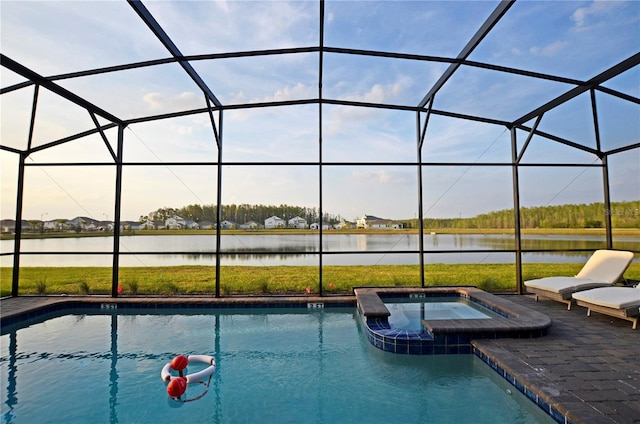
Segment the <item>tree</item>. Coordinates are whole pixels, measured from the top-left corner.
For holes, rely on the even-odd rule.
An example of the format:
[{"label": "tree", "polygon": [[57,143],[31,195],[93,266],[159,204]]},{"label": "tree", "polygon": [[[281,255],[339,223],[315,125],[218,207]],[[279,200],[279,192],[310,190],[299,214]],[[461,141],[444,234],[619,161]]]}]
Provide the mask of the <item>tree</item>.
[{"label": "tree", "polygon": [[34,220],[29,220],[28,222],[30,226],[31,231],[34,232],[41,226],[41,224],[43,225],[42,221]]}]

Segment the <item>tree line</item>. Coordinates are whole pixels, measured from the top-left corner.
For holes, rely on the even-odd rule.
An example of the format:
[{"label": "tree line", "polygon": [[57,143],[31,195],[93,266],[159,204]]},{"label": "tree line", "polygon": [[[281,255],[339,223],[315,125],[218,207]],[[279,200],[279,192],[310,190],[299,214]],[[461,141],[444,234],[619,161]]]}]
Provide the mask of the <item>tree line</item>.
[{"label": "tree line", "polygon": [[[611,209],[606,209],[603,203],[579,204],[569,204],[553,206],[533,207],[521,207],[520,212],[520,227],[524,229],[549,228],[604,228],[606,218],[610,215],[613,228],[640,228],[640,201],[625,201],[621,202],[611,202]],[[470,228],[513,229],[515,220],[513,209],[495,211],[469,218],[424,219],[424,228]]]},{"label": "tree line", "polygon": [[[278,216],[286,221],[297,216],[303,218],[309,223],[320,223],[320,214],[318,208],[301,207],[283,204],[278,206],[271,205],[231,204],[231,205],[221,205],[221,221],[227,220],[233,222],[243,224],[252,221],[263,224],[266,219],[273,216]],[[203,205],[194,204],[178,208],[160,208],[149,215],[140,217],[140,222],[144,222],[148,219],[155,221],[164,221],[168,218],[177,216],[194,221],[199,223],[207,221],[213,223],[217,222],[217,211],[218,209],[216,205]],[[322,222],[332,224],[337,224],[344,219],[339,215],[334,215],[327,213],[323,213]]]},{"label": "tree line", "polygon": [[[522,207],[520,211],[521,229],[548,228],[604,228],[607,216],[611,217],[613,228],[640,228],[640,200],[634,201],[612,202],[609,211],[604,207],[604,203],[578,204],[569,204],[553,206],[529,207]],[[301,207],[283,204],[278,206],[272,205],[231,204],[221,206],[221,221],[226,220],[238,223],[253,221],[262,224],[264,220],[272,216],[278,216],[286,221],[296,216],[302,217],[309,223],[320,223],[336,224],[344,220],[342,216],[324,213],[321,220],[318,208]],[[424,218],[423,223],[424,228],[469,228],[514,229],[514,219],[513,208],[478,215],[470,218]],[[141,216],[139,221],[143,222],[151,218],[155,221],[164,221],[168,218],[177,216],[197,222],[217,222],[217,206],[193,204],[179,208],[161,208],[153,212],[148,216]],[[404,222],[406,228],[415,227],[416,219],[398,220]]]}]

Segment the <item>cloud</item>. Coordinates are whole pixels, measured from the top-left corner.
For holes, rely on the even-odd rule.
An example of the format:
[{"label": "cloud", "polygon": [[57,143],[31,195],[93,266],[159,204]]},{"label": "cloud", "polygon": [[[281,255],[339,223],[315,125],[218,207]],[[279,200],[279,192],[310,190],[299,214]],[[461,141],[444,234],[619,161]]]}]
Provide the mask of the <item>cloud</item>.
[{"label": "cloud", "polygon": [[575,10],[570,19],[574,22],[574,26],[570,30],[578,32],[591,30],[591,29],[600,25],[600,18],[610,13],[614,9],[618,7],[620,2],[606,1],[594,1],[589,7],[581,7]]},{"label": "cloud", "polygon": [[316,6],[313,2],[291,2],[277,1],[273,2],[221,1],[210,2],[194,1],[190,2],[149,2],[147,6],[184,54],[197,54],[214,51],[256,50],[263,49],[292,47],[317,42],[317,32],[318,22]]},{"label": "cloud", "polygon": [[176,132],[181,135],[192,135],[193,133],[193,127],[189,126],[187,126],[179,125],[175,127]]},{"label": "cloud", "polygon": [[264,12],[255,14],[249,19],[250,23],[254,28],[254,38],[253,42],[259,45],[274,45],[280,47],[289,47],[299,45],[302,40],[311,41],[317,37],[316,30],[317,25],[315,22],[316,18],[314,14],[315,9],[308,8],[308,5],[294,3],[278,2],[274,2],[267,5]]},{"label": "cloud", "polygon": [[300,83],[296,83],[295,85],[287,85],[275,91],[272,95],[256,100],[258,102],[274,102],[310,98],[317,97],[317,91],[315,91],[314,87]]},{"label": "cloud", "polygon": [[363,181],[368,184],[387,185],[391,185],[404,183],[406,179],[403,175],[383,169],[372,171],[368,170],[357,169],[351,172],[351,176],[353,180],[362,182]]},{"label": "cloud", "polygon": [[555,56],[565,48],[569,43],[565,41],[557,41],[542,47],[534,46],[529,49],[530,53],[535,55],[546,56]]},{"label": "cloud", "polygon": [[168,105],[172,105],[176,109],[181,109],[179,110],[203,107],[203,97],[199,96],[192,92],[183,92],[174,96],[167,96],[167,95],[155,92],[151,92],[143,96],[143,100],[149,107],[152,111],[162,110],[166,109]]},{"label": "cloud", "polygon": [[[347,106],[335,106],[330,112],[325,122],[327,134],[335,134],[344,133],[356,123],[374,119],[382,113],[379,109],[361,108]],[[368,90],[363,93],[353,94],[346,94],[342,100],[367,103],[390,103],[407,89],[411,86],[411,78],[401,76],[395,82],[388,84],[381,84],[377,83],[370,86]],[[335,92],[343,91],[344,87],[348,87],[347,82],[341,81],[336,84],[330,91]]]},{"label": "cloud", "polygon": [[390,84],[381,84],[377,83],[372,85],[366,93],[347,95],[346,100],[374,103],[383,103],[397,97],[405,91],[407,87],[411,87],[411,78],[400,76],[396,81]]}]

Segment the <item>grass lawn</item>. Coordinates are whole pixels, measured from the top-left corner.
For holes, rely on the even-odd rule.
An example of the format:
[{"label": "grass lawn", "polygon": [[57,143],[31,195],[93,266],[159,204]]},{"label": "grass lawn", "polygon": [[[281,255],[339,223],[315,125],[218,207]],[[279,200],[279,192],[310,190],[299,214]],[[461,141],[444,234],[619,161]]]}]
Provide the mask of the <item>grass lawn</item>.
[{"label": "grass lawn", "polygon": [[[311,266],[226,266],[220,268],[220,295],[246,295],[317,294],[319,290],[318,268]],[[122,267],[119,274],[119,287],[122,295],[215,295],[216,279],[216,267],[202,266],[173,266],[169,267]],[[111,294],[111,268],[101,267],[25,267],[20,270],[19,295],[40,294]],[[351,294],[354,286],[420,286],[419,265],[378,265],[374,266],[324,266],[322,272],[324,294]],[[492,292],[516,292],[515,264],[425,264],[425,286],[474,286]],[[556,275],[574,275],[582,268],[582,263],[523,264],[523,280]],[[12,269],[4,266],[0,271],[0,296],[7,296],[11,294]],[[632,263],[624,275],[628,280],[640,280],[640,263]]]}]

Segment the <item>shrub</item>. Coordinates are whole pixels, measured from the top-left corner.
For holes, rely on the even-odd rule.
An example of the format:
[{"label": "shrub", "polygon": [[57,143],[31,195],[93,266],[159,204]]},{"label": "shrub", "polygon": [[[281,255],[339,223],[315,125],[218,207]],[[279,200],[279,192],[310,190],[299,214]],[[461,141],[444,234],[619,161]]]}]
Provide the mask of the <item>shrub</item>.
[{"label": "shrub", "polygon": [[267,294],[269,293],[269,289],[268,278],[264,277],[266,278],[262,278],[259,282],[259,289],[262,294]]},{"label": "shrub", "polygon": [[84,295],[88,295],[90,291],[90,289],[89,284],[85,281],[83,281],[78,283],[78,289],[80,294]]},{"label": "shrub", "polygon": [[130,293],[130,294],[135,295],[138,293],[139,283],[138,279],[130,279],[132,280],[127,280],[126,283],[127,288]]},{"label": "shrub", "polygon": [[172,295],[176,295],[180,292],[180,288],[172,281],[168,280],[163,283],[163,292]]},{"label": "shrub", "polygon": [[36,284],[36,290],[37,294],[42,295],[46,294],[46,288],[47,284],[46,281],[46,277],[45,277],[42,279],[37,281]]}]

